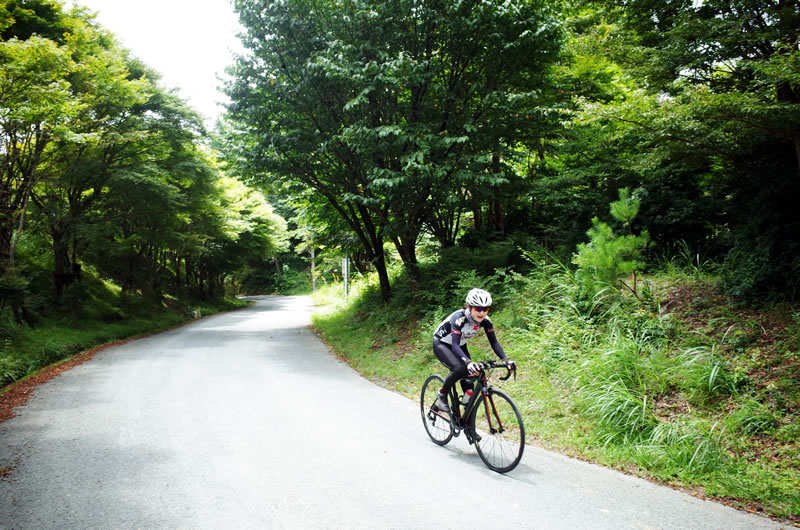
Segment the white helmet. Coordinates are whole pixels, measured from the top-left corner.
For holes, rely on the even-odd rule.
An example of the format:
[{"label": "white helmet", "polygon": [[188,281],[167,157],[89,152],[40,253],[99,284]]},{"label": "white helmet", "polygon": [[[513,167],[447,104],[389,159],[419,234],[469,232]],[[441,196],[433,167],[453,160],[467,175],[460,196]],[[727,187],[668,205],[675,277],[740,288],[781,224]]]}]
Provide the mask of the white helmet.
[{"label": "white helmet", "polygon": [[487,307],[491,306],[492,302],[492,297],[486,290],[475,288],[470,290],[466,297],[466,303],[471,306],[476,307]]}]

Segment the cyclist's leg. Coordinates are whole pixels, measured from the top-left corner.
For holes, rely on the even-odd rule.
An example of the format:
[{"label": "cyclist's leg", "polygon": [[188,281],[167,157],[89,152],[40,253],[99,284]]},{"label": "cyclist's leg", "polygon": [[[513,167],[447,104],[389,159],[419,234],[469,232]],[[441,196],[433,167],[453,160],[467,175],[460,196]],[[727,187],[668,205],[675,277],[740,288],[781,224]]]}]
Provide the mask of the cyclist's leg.
[{"label": "cyclist's leg", "polygon": [[438,338],[434,338],[433,349],[435,355],[439,361],[451,370],[445,379],[441,392],[446,395],[450,390],[456,381],[465,377],[468,375],[466,367],[462,361],[453,353],[451,348],[448,344],[441,342]]},{"label": "cyclist's leg", "polygon": [[[470,378],[465,365],[463,369],[464,374],[463,376],[459,376],[462,393],[466,393],[467,389],[473,389],[475,380],[474,378]],[[471,356],[468,349],[468,345],[461,346],[461,347],[466,356],[471,359]],[[463,365],[463,362],[459,364]]]}]

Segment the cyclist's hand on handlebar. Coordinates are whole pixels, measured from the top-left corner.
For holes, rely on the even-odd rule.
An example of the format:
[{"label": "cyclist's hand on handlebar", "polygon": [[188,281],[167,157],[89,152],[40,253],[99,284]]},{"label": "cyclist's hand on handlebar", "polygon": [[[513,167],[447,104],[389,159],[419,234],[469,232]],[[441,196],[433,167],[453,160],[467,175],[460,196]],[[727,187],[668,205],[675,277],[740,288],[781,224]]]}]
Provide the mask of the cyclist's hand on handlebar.
[{"label": "cyclist's hand on handlebar", "polygon": [[477,363],[471,361],[466,364],[469,375],[473,376],[478,374],[480,371],[480,365]]},{"label": "cyclist's hand on handlebar", "polygon": [[508,371],[506,376],[499,378],[504,381],[509,379],[513,375],[516,381],[516,369],[517,367],[515,362],[508,359],[503,359],[505,366]]}]

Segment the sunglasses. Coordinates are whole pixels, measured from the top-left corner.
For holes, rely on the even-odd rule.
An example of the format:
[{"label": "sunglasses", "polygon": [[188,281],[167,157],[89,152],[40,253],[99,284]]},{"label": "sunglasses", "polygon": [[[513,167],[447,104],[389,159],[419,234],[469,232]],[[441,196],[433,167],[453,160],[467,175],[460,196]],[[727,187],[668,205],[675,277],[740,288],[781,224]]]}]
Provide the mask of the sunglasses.
[{"label": "sunglasses", "polygon": [[478,312],[484,312],[488,311],[489,308],[487,307],[483,307],[473,306],[473,309]]}]

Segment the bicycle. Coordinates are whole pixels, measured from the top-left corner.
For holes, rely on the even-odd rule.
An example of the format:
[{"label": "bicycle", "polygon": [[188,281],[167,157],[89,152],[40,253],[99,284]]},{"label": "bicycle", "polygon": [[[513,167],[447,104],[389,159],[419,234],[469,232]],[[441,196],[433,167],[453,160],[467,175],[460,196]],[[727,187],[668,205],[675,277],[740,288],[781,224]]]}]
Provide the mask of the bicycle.
[{"label": "bicycle", "polygon": [[443,446],[463,431],[469,443],[474,444],[480,457],[487,467],[499,473],[505,473],[515,468],[521,460],[525,443],[524,427],[521,415],[511,398],[503,392],[492,387],[488,382],[487,371],[499,368],[506,368],[509,372],[500,380],[507,380],[512,374],[512,369],[501,363],[491,362],[478,363],[480,369],[478,375],[464,378],[473,385],[473,393],[466,405],[462,403],[454,384],[448,396],[451,413],[440,411],[436,405],[437,395],[445,380],[437,374],[428,377],[422,387],[420,404],[423,423],[429,436],[434,443]]}]

